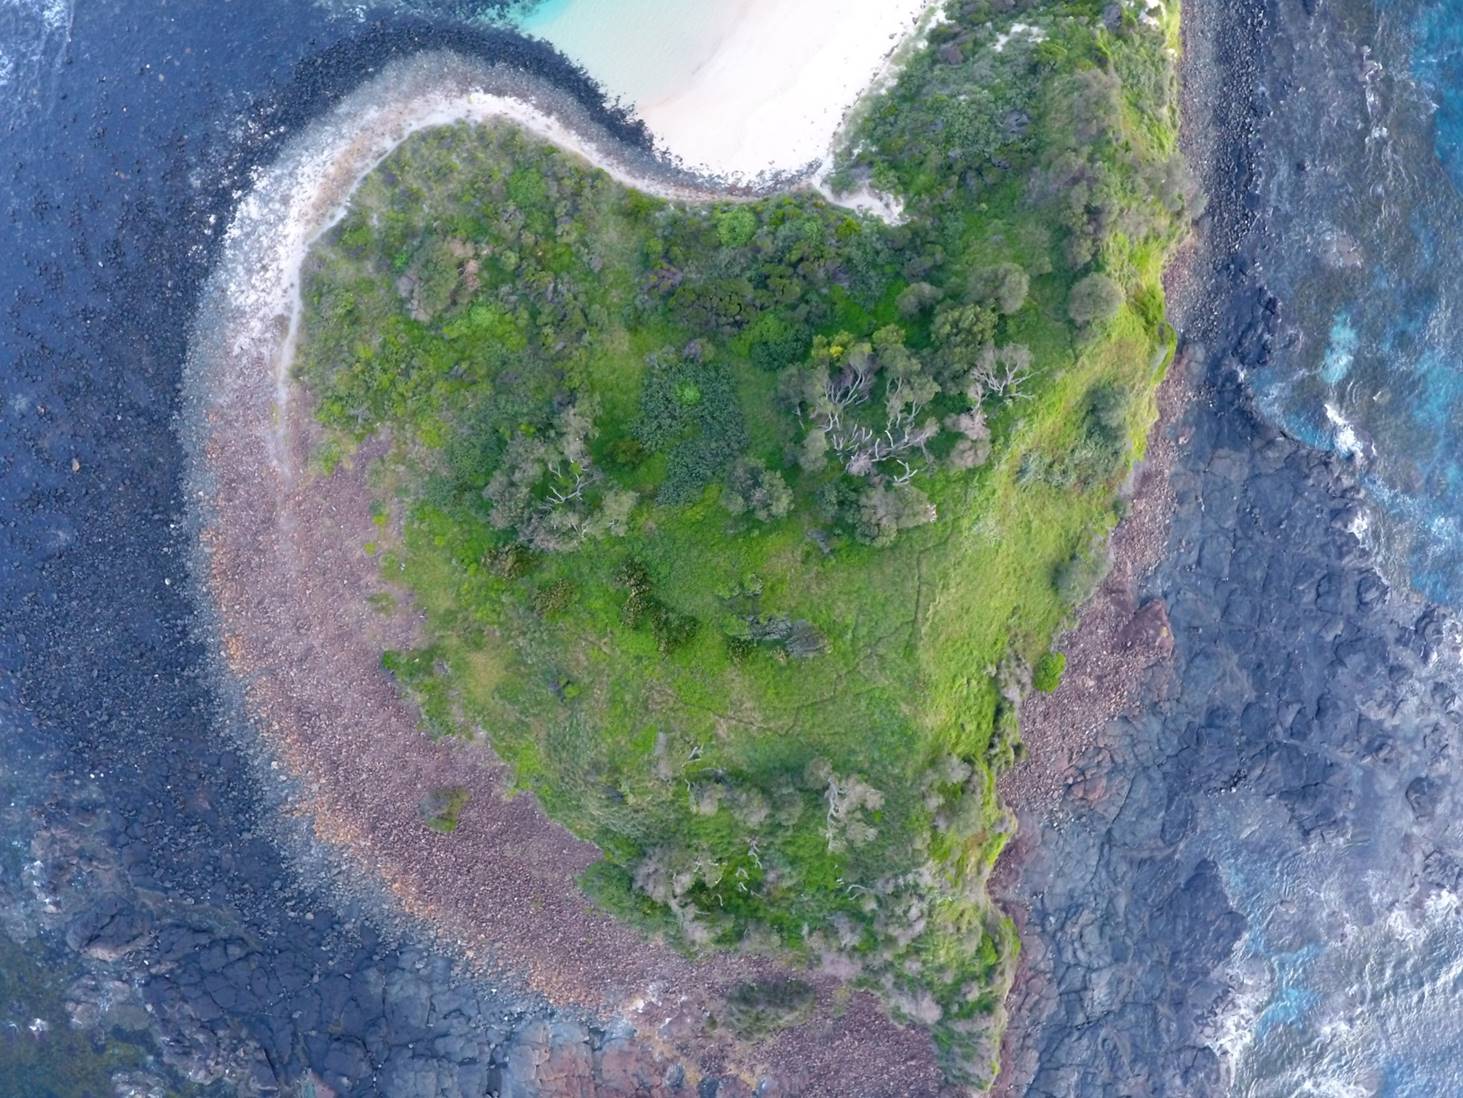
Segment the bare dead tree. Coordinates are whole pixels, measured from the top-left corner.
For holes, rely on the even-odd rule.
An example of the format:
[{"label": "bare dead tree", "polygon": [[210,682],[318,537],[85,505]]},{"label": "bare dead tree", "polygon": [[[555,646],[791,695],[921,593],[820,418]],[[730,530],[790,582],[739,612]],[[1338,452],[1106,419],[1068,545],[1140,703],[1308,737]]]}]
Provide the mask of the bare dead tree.
[{"label": "bare dead tree", "polygon": [[845,370],[836,377],[830,377],[825,386],[825,394],[830,404],[840,409],[865,403],[869,398],[871,375],[851,370]]},{"label": "bare dead tree", "polygon": [[979,357],[969,376],[971,391],[979,390],[1004,399],[1029,399],[1029,395],[1022,391],[1031,375],[1031,354],[1024,346],[1010,345],[999,349],[987,347]]}]

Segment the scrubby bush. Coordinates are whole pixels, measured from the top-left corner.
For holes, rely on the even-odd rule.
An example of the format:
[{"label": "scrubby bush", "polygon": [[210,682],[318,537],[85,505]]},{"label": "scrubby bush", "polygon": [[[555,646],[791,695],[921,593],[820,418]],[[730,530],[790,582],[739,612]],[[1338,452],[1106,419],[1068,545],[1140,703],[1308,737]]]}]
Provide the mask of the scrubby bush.
[{"label": "scrubby bush", "polygon": [[573,581],[566,578],[561,578],[540,587],[535,591],[533,603],[536,611],[541,617],[552,618],[564,612],[573,601],[577,588]]},{"label": "scrubby bush", "polygon": [[757,230],[757,219],[752,210],[745,206],[739,206],[720,211],[715,215],[718,237],[723,247],[733,248],[742,246],[751,241]]},{"label": "scrubby bush", "polygon": [[1094,388],[1089,398],[1089,419],[1093,433],[1114,445],[1126,444],[1134,401],[1131,390],[1108,382]]},{"label": "scrubby bush", "polygon": [[973,298],[992,306],[1002,315],[1010,315],[1019,311],[1025,303],[1029,292],[1029,276],[1019,265],[1010,262],[975,270],[970,281],[970,293]]},{"label": "scrubby bush", "polygon": [[1080,605],[1095,591],[1106,575],[1111,563],[1105,549],[1093,546],[1074,554],[1058,566],[1053,576],[1053,583],[1059,597],[1070,606]]},{"label": "scrubby bush", "polygon": [[1043,655],[1037,663],[1033,673],[1032,684],[1034,688],[1044,693],[1052,693],[1057,689],[1061,682],[1066,665],[1066,655],[1060,652],[1050,651]]},{"label": "scrubby bush", "polygon": [[649,571],[641,562],[631,558],[616,571],[615,581],[627,594],[621,610],[621,620],[632,629],[649,628],[662,655],[669,654],[685,646],[696,635],[700,622],[692,615],[676,611],[657,597]]},{"label": "scrubby bush", "polygon": [[1081,278],[1073,285],[1068,298],[1068,315],[1076,326],[1087,328],[1103,324],[1115,317],[1123,305],[1124,299],[1122,288],[1109,276],[1099,271]]},{"label": "scrubby bush", "polygon": [[759,459],[751,458],[739,461],[730,472],[721,498],[724,506],[733,515],[750,514],[759,521],[768,522],[784,517],[792,508],[793,496],[781,474]]},{"label": "scrubby bush", "polygon": [[470,799],[470,790],[461,786],[448,786],[434,789],[424,795],[419,805],[419,813],[424,822],[430,829],[443,834],[449,834],[458,828],[461,815]]},{"label": "scrubby bush", "polygon": [[896,300],[896,306],[901,315],[907,319],[915,318],[939,301],[943,295],[938,288],[925,281],[914,281],[901,292]]},{"label": "scrubby bush", "polygon": [[767,312],[750,325],[746,332],[748,356],[752,364],[763,370],[774,372],[801,360],[807,355],[811,340],[804,327],[775,312]]},{"label": "scrubby bush", "polygon": [[667,454],[666,474],[658,493],[659,502],[670,504],[685,503],[699,495],[706,486],[722,476],[745,449],[747,438],[740,403],[732,380],[726,369],[698,348],[690,348],[690,353],[660,352],[650,357],[641,395],[639,414],[632,432],[647,451]]},{"label": "scrubby bush", "polygon": [[783,977],[775,977],[764,980],[748,981],[736,985],[726,996],[723,1016],[727,1026],[741,1038],[749,1040],[761,1039],[779,1030],[798,1023],[810,1015],[816,1002],[815,990],[804,981]]}]

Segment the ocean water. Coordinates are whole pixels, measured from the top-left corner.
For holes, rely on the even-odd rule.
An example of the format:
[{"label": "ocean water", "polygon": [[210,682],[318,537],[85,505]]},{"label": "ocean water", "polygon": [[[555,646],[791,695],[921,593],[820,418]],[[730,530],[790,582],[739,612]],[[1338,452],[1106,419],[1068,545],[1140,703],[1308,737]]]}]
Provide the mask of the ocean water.
[{"label": "ocean water", "polygon": [[[1354,528],[1395,584],[1409,585],[1427,600],[1463,609],[1463,4],[1456,0],[1338,0],[1309,23],[1296,13],[1281,25],[1304,44],[1293,47],[1266,137],[1264,201],[1284,227],[1259,246],[1257,268],[1282,309],[1271,360],[1247,378],[1261,412],[1286,432],[1348,463],[1366,493]],[[1422,714],[1400,720],[1394,755],[1360,762],[1347,838],[1295,847],[1275,840],[1258,819],[1216,816],[1209,826],[1230,899],[1249,922],[1233,962],[1241,993],[1227,1032],[1235,1093],[1265,1098],[1420,1098],[1463,1093],[1463,899],[1446,887],[1430,886],[1396,870],[1418,849],[1458,850],[1457,823],[1413,816],[1393,782],[1427,770],[1448,798],[1456,796],[1456,767],[1445,764],[1458,733],[1456,717]]]},{"label": "ocean water", "polygon": [[74,18],[74,0],[0,0],[0,134],[13,130],[28,114],[45,109],[50,102],[56,70],[62,62]]},{"label": "ocean water", "polygon": [[[272,965],[298,964],[322,978],[396,972],[391,956],[337,944],[359,933],[317,895],[309,925],[280,915],[280,883],[295,872],[254,835],[258,792],[220,731],[183,587],[187,540],[172,419],[191,291],[207,270],[216,228],[278,140],[320,108],[319,83],[348,87],[390,51],[341,49],[412,18],[402,50],[425,28],[482,23],[496,7],[476,0],[408,0],[381,8],[355,0],[265,0],[165,6],[154,0],[0,0],[0,207],[11,230],[0,278],[0,810],[0,1095],[104,1094],[118,1070],[151,1077],[184,1093],[137,1012],[109,1032],[71,1030],[67,1003],[77,979],[63,921],[47,922],[36,844],[82,817],[140,888],[175,905],[157,916],[266,939]],[[1371,538],[1399,580],[1456,607],[1463,602],[1463,4],[1454,0],[1333,0],[1316,25],[1313,66],[1279,122],[1287,155],[1269,164],[1267,201],[1287,211],[1288,232],[1262,254],[1267,278],[1286,305],[1278,352],[1250,381],[1264,411],[1292,434],[1350,459],[1368,490]],[[1268,814],[1217,804],[1204,821],[1227,893],[1249,923],[1233,961],[1244,995],[1226,1037],[1238,1095],[1423,1098],[1463,1094],[1463,909],[1448,891],[1412,903],[1412,883],[1387,870],[1412,821],[1392,794],[1366,799],[1345,842],[1302,849]],[[514,13],[523,29],[557,43],[626,100],[652,96],[686,70],[735,5],[644,0],[547,0]],[[331,1032],[300,1025],[297,1072],[325,1067]],[[284,1001],[229,1022],[254,1035],[308,1006]],[[142,995],[166,982],[138,972],[131,977]]]},{"label": "ocean water", "polygon": [[[332,12],[311,0],[241,0],[179,4],[142,0],[0,0],[0,527],[0,1096],[18,1098],[238,1093],[216,1078],[223,1067],[300,1095],[343,1065],[358,1084],[331,1083],[336,1093],[369,1093],[358,1064],[370,1045],[371,1073],[409,1075],[440,1039],[457,1059],[427,1064],[483,1094],[488,1056],[519,1004],[388,932],[330,886],[327,870],[286,855],[272,807],[278,782],[262,782],[214,678],[189,591],[191,537],[176,421],[182,369],[199,291],[234,207],[286,140],[391,58],[444,46],[487,58],[511,56],[594,102],[563,61],[514,37],[393,10]],[[355,986],[364,1015],[342,1023],[340,991]],[[431,1085],[381,1083],[385,1093],[430,1093]]]},{"label": "ocean water", "polygon": [[697,3],[666,4],[663,0],[539,0],[513,13],[510,21],[525,33],[545,39],[579,63],[604,86],[609,96],[631,104],[646,104],[664,97],[711,57],[718,39],[734,24],[747,6],[746,0],[703,0]]},{"label": "ocean water", "polygon": [[[710,57],[720,37],[744,14],[750,0],[700,0],[694,3],[668,3],[664,0],[387,0],[381,5],[356,0],[316,0],[321,8],[338,17],[365,18],[373,9],[385,6],[436,21],[510,27],[548,42],[586,70],[605,90],[608,98],[630,105],[651,103],[673,90]],[[0,0],[1,4],[31,0]]]},{"label": "ocean water", "polygon": [[1290,345],[1254,381],[1257,398],[1267,414],[1301,440],[1342,455],[1355,466],[1368,491],[1376,520],[1366,532],[1394,574],[1432,600],[1463,607],[1463,258],[1457,245],[1463,238],[1463,5],[1456,0],[1377,0],[1373,3],[1342,3],[1322,24],[1339,76],[1306,93],[1320,98],[1308,121],[1313,128],[1292,162],[1275,165],[1268,200],[1297,214],[1291,231],[1265,254],[1267,280],[1291,306],[1284,331]]}]

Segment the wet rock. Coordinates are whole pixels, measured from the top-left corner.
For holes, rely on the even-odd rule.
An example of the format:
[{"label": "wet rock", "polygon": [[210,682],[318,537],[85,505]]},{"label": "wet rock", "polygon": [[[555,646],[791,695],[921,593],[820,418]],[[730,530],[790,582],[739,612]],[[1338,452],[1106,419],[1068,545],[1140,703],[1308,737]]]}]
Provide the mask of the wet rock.
[{"label": "wet rock", "polygon": [[1419,776],[1411,781],[1406,788],[1405,797],[1415,816],[1420,820],[1429,820],[1435,816],[1445,788],[1441,782],[1431,777]]},{"label": "wet rock", "polygon": [[531,1022],[516,1035],[508,1051],[502,1078],[502,1098],[529,1098],[542,1094],[563,1095],[567,1098],[593,1098],[595,1090],[593,1057],[587,1030],[576,1022],[563,1020]]},{"label": "wet rock", "polygon": [[168,1080],[149,1072],[129,1071],[112,1076],[113,1098],[166,1098],[173,1090]]},{"label": "wet rock", "polygon": [[146,1022],[138,997],[130,984],[98,974],[89,973],[74,981],[67,989],[64,1004],[72,1025],[82,1029],[90,1029],[103,1024],[139,1027]]},{"label": "wet rock", "polygon": [[151,933],[151,919],[147,912],[120,896],[108,895],[96,901],[72,920],[66,929],[66,941],[71,947],[99,960],[116,961],[145,944]]},{"label": "wet rock", "polygon": [[601,1095],[623,1096],[660,1094],[669,1092],[666,1082],[667,1067],[642,1043],[636,1043],[628,1033],[606,1038],[595,1054],[594,1059],[598,1090]]},{"label": "wet rock", "polygon": [[1390,590],[1384,579],[1375,570],[1367,569],[1356,583],[1356,593],[1357,605],[1364,610],[1371,610],[1384,604]]},{"label": "wet rock", "polygon": [[1427,854],[1423,862],[1423,879],[1436,888],[1456,892],[1463,888],[1463,860],[1446,851],[1435,849]]}]

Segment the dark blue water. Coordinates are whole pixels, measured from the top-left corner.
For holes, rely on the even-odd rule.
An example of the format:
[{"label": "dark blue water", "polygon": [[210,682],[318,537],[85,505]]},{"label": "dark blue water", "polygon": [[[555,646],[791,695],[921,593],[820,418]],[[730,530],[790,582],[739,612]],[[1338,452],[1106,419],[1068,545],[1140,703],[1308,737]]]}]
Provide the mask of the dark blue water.
[{"label": "dark blue water", "polygon": [[111,1095],[123,1081],[140,1093],[207,1093],[277,1087],[302,1094],[317,1079],[343,1093],[482,1094],[493,1078],[490,1059],[525,1004],[463,976],[408,937],[388,936],[326,880],[281,855],[268,803],[214,688],[190,599],[188,510],[174,419],[194,300],[234,204],[287,136],[393,56],[441,44],[534,67],[593,105],[598,94],[561,59],[503,33],[467,31],[459,21],[396,12],[343,14],[294,0],[0,0],[0,563],[0,1095]]},{"label": "dark blue water", "polygon": [[[0,0],[0,820],[0,1096],[114,1094],[118,1079],[185,1093],[327,1083],[344,1094],[481,1094],[492,1082],[491,1058],[525,1005],[473,982],[408,938],[383,935],[363,910],[279,852],[263,789],[226,723],[190,603],[188,509],[173,418],[194,300],[234,203],[288,135],[391,57],[430,44],[521,58],[594,98],[559,61],[505,37],[476,32],[481,5],[420,1],[392,11],[284,0]],[[1275,355],[1248,376],[1265,412],[1297,438],[1348,457],[1369,494],[1351,521],[1399,580],[1454,606],[1463,601],[1463,31],[1461,5],[1396,0],[1336,0],[1308,32],[1313,69],[1293,78],[1262,191],[1285,227],[1257,256],[1284,309]],[[1244,922],[1226,959],[1246,997],[1226,1013],[1235,1090],[1258,1095],[1460,1094],[1463,1011],[1463,918],[1448,888],[1414,894],[1418,837],[1463,856],[1447,790],[1438,817],[1417,818],[1401,793],[1423,772],[1444,783],[1456,728],[1408,713],[1364,717],[1394,735],[1394,762],[1377,763],[1343,744],[1325,765],[1346,776],[1329,811],[1354,817],[1349,827],[1295,831],[1296,788],[1276,793],[1261,778],[1232,796],[1217,778],[1198,795],[1183,848],[1209,868],[1184,880],[1224,897]],[[1286,673],[1193,688],[1195,708],[1221,714],[1188,731],[1151,719],[1152,744],[1134,749],[1147,783],[1180,765],[1167,748],[1181,734],[1222,741],[1315,662],[1324,671],[1333,649],[1283,637]],[[1106,853],[1124,896],[1172,847],[1162,801],[1149,820],[1116,820],[1143,853],[1135,871]],[[1196,637],[1244,636],[1194,610]],[[1327,716],[1361,737],[1356,711]],[[1232,444],[1221,424],[1194,445]],[[1155,955],[1135,982],[1165,979]]]}]

